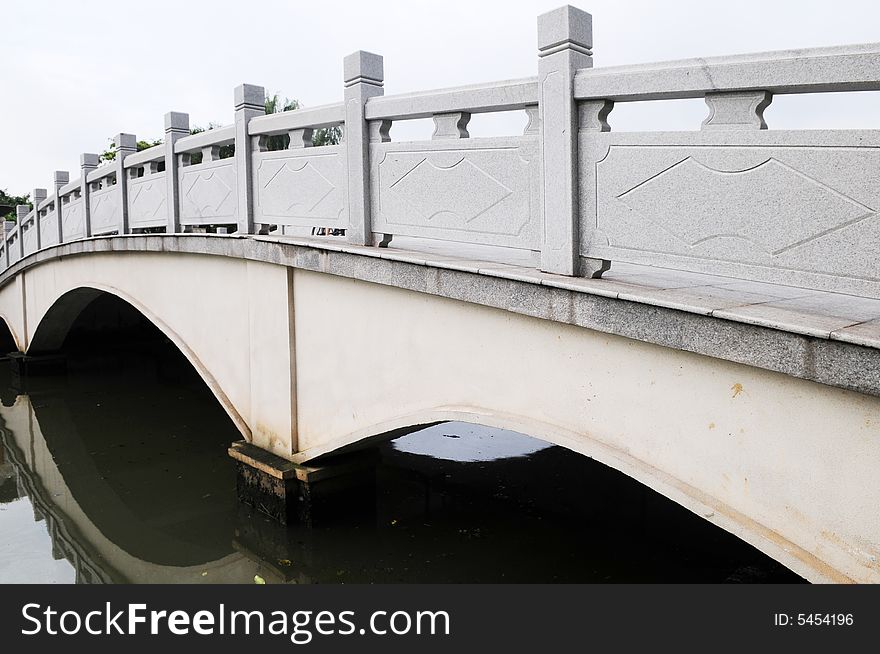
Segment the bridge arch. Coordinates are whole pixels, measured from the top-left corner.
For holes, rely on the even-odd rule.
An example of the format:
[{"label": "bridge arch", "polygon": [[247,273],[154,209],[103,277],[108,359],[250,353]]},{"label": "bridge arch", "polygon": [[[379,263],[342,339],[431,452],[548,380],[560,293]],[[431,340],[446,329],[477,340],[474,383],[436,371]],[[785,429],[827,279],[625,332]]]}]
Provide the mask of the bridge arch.
[{"label": "bridge arch", "polygon": [[[562,430],[558,426],[523,415],[498,413],[482,408],[470,407],[454,409],[431,409],[422,411],[371,427],[357,434],[349,434],[327,444],[319,454],[313,451],[299,457],[312,461],[359,449],[380,442],[400,437],[430,426],[446,422],[460,422],[518,432],[549,444],[562,447],[598,462],[638,482],[749,544],[807,579],[821,579],[844,583],[849,580],[805,549],[796,545],[766,526],[700,490],[616,448],[610,446],[586,433]],[[817,570],[821,571],[822,577],[817,577]]]},{"label": "bridge arch", "polygon": [[2,313],[0,313],[0,354],[5,354],[14,351],[19,350],[19,345],[20,341],[13,327],[14,323]]},{"label": "bridge arch", "polygon": [[292,346],[289,320],[285,320],[284,307],[289,305],[290,270],[283,266],[237,258],[186,254],[175,255],[171,266],[168,256],[155,252],[112,253],[106,251],[88,256],[47,259],[21,272],[0,287],[0,310],[9,314],[22,351],[35,354],[59,347],[76,317],[101,293],[111,294],[131,305],[171,340],[201,376],[246,440],[277,454],[290,457],[294,415],[290,355]]},{"label": "bridge arch", "polygon": [[38,355],[61,350],[73,326],[88,307],[103,296],[110,295],[124,302],[136,311],[165,336],[186,359],[215,397],[236,425],[244,424],[244,420],[208,368],[175,330],[165,322],[157,312],[119,288],[97,284],[89,286],[79,286],[63,293],[42,315],[27,349],[27,354]]}]

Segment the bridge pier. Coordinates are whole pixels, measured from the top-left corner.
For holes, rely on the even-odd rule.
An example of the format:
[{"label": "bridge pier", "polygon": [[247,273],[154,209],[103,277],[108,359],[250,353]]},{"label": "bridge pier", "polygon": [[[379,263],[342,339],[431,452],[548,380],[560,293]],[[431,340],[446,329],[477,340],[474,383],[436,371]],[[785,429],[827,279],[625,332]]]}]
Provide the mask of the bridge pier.
[{"label": "bridge pier", "polygon": [[7,355],[11,365],[11,370],[14,376],[22,379],[28,376],[39,376],[61,374],[67,373],[67,357],[62,354],[50,354],[35,356],[28,355],[20,352],[12,352]]},{"label": "bridge pier", "polygon": [[325,515],[372,501],[375,484],[375,469],[378,459],[376,452],[371,450],[341,455],[317,464],[302,465],[291,462],[245,441],[238,441],[227,450],[236,463],[237,475],[236,488],[238,500],[269,516],[282,524],[299,523],[311,525]]}]

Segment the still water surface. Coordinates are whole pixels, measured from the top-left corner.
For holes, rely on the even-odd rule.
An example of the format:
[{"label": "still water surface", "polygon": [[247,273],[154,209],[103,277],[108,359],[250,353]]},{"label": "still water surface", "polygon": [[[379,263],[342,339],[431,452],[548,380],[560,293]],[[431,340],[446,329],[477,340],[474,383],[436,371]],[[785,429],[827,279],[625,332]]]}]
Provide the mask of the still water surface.
[{"label": "still water surface", "polygon": [[732,536],[624,476],[576,453],[512,432],[459,423],[442,424],[381,445],[375,495],[348,512],[324,516],[312,526],[281,527],[236,502],[234,469],[225,449],[241,437],[205,386],[173,351],[116,351],[101,356],[70,354],[67,374],[14,380],[7,362],[0,362],[0,583],[253,582],[256,575],[270,583],[438,582],[646,582],[800,581],[795,575]]}]

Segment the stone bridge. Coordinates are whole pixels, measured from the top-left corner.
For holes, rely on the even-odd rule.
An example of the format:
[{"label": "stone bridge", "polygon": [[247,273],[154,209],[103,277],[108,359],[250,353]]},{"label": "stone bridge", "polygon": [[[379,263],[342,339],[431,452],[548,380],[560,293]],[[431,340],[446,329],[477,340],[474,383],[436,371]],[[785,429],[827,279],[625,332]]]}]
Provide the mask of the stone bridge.
[{"label": "stone bridge", "polygon": [[[205,380],[249,444],[232,454],[272,479],[306,478],[320,468],[304,466],[437,421],[459,420],[512,429],[570,448],[616,468],[744,539],[812,581],[880,582],[880,481],[880,333],[878,131],[769,131],[762,115],[775,94],[880,90],[880,45],[873,44],[593,69],[591,16],[570,6],[538,17],[538,77],[384,97],[382,57],[361,51],[345,58],[343,102],[264,116],[264,89],[246,84],[235,89],[235,124],[190,136],[186,114],[166,113],[164,144],[136,153],[134,135],[119,134],[115,160],[100,166],[96,155],[84,154],[78,180],[56,171],[52,193],[36,188],[33,207],[22,206],[0,245],[0,311],[20,351],[32,355],[59,351],[76,316],[98,295],[110,292],[135,306],[176,344]],[[709,114],[698,130],[682,132],[613,132],[608,123],[614,103],[705,97]],[[525,131],[507,136],[469,138],[471,114],[522,111]],[[436,125],[431,141],[395,141],[392,125],[430,116]],[[314,146],[315,130],[342,127],[341,144]]]}]

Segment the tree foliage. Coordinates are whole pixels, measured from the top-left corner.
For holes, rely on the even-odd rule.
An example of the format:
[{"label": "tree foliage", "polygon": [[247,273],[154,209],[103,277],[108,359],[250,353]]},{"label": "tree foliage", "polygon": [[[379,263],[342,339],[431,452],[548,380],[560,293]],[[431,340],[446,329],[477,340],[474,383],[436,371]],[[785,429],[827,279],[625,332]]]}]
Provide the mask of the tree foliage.
[{"label": "tree foliage", "polygon": [[18,205],[29,204],[30,194],[26,194],[21,196],[10,195],[6,189],[0,189],[0,216],[4,220],[16,221],[15,208]]},{"label": "tree foliage", "polygon": [[[302,108],[301,103],[295,99],[283,97],[278,92],[265,97],[265,114],[273,114]],[[342,138],[342,129],[338,126],[314,130],[312,142],[314,146],[335,145],[340,143]],[[271,135],[267,140],[268,150],[278,150],[287,148],[289,141],[289,135]],[[110,138],[110,145],[100,156],[101,163],[115,160],[117,154],[115,145]],[[138,140],[137,145],[137,152],[162,144],[163,138],[152,140]],[[190,134],[196,134],[222,127],[220,123],[211,121],[207,127],[195,126],[190,130]],[[234,155],[234,145],[221,146],[220,157],[225,158]],[[201,162],[201,153],[191,153],[191,163],[196,164]]]},{"label": "tree foliage", "polygon": [[[112,139],[110,139],[110,145],[99,157],[99,161],[102,162],[114,161],[116,159],[117,151],[116,146]],[[138,152],[164,143],[162,139],[157,139],[152,141],[140,140],[136,142],[136,149]]]},{"label": "tree foliage", "polygon": [[[281,98],[280,94],[276,93],[266,97],[265,108],[266,114],[271,114],[294,110],[302,108],[301,104],[297,99]],[[341,143],[342,133],[341,127],[332,127],[319,129],[314,131],[312,140],[313,146],[335,145]],[[269,150],[285,149],[289,143],[289,135],[275,135],[268,138],[267,145]]]}]

